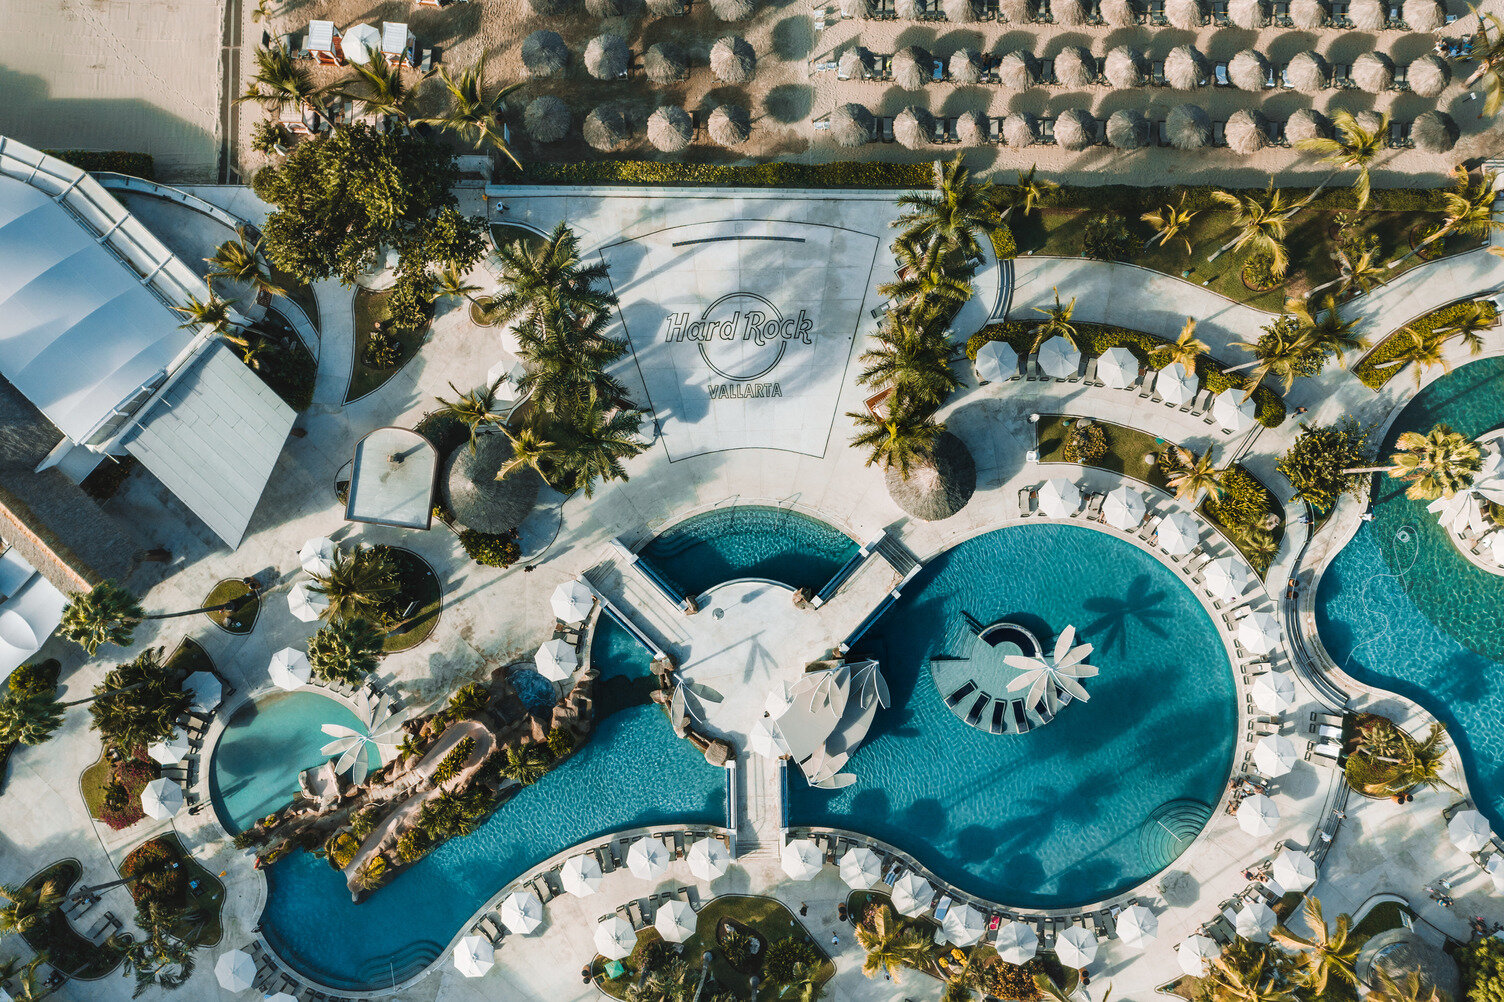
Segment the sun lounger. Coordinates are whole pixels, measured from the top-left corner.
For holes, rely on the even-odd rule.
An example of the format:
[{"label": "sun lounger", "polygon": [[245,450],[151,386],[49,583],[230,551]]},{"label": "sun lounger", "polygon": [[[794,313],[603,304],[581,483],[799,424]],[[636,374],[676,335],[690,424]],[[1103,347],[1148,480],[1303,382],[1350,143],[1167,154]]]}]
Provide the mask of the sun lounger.
[{"label": "sun lounger", "polygon": [[942,921],[952,904],[952,898],[948,895],[941,897],[938,903],[935,907],[934,916],[935,920]]},{"label": "sun lounger", "polygon": [[1001,699],[993,702],[989,732],[993,734],[1001,734],[1005,732],[1005,716],[1009,704]]},{"label": "sun lounger", "polygon": [[979,722],[985,709],[992,702],[992,697],[984,691],[980,691],[966,718],[967,723],[974,726]]},{"label": "sun lounger", "polygon": [[968,680],[963,686],[950,694],[946,699],[947,705],[954,707],[960,703],[964,698],[977,689],[977,685],[974,681]]},{"label": "sun lounger", "polygon": [[1031,730],[1031,724],[1025,712],[1024,705],[1021,700],[1013,700],[1010,704],[1016,727],[1017,733],[1026,733]]},{"label": "sun lounger", "polygon": [[1323,724],[1318,727],[1318,733],[1320,737],[1336,740],[1340,740],[1343,735],[1343,731],[1341,727],[1332,726]]}]

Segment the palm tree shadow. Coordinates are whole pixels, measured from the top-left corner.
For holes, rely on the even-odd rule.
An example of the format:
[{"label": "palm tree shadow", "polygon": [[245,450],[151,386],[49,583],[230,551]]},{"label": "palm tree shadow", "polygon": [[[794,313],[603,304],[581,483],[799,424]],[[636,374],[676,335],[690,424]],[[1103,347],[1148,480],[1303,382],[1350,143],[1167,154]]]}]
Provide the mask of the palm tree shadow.
[{"label": "palm tree shadow", "polygon": [[1169,610],[1161,608],[1168,596],[1163,589],[1150,591],[1148,576],[1140,574],[1123,593],[1134,598],[1102,596],[1086,600],[1083,605],[1088,612],[1097,614],[1097,618],[1080,627],[1080,633],[1094,637],[1098,650],[1113,650],[1120,655],[1127,650],[1127,626],[1131,620],[1161,639],[1169,636],[1165,623],[1174,617]]}]

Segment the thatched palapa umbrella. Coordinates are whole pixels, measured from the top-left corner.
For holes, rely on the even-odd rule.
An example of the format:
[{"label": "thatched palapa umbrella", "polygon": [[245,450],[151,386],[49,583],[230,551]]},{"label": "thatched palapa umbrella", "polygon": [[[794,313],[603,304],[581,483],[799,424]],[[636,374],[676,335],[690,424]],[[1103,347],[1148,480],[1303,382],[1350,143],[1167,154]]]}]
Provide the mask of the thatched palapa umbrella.
[{"label": "thatched palapa umbrella", "polygon": [[1305,30],[1311,30],[1323,27],[1327,21],[1327,12],[1325,6],[1318,0],[1291,0],[1289,11],[1289,16],[1294,27]]},{"label": "thatched palapa umbrella", "polygon": [[860,46],[854,46],[842,53],[839,59],[838,68],[838,76],[843,79],[867,79],[872,72],[874,63],[870,51]]},{"label": "thatched palapa umbrella", "polygon": [[726,83],[741,84],[749,82],[756,73],[756,54],[750,44],[741,36],[729,35],[717,40],[711,48],[709,59],[711,69],[716,78]]},{"label": "thatched palapa umbrella", "polygon": [[1266,0],[1230,0],[1228,11],[1229,20],[1237,27],[1247,30],[1259,30],[1267,24],[1269,17],[1269,8]]},{"label": "thatched palapa umbrella", "polygon": [[529,466],[498,480],[495,474],[512,458],[513,450],[507,436],[499,433],[488,433],[477,437],[474,451],[467,447],[458,448],[449,456],[441,482],[443,499],[457,521],[465,527],[482,532],[500,534],[515,530],[532,510],[542,483],[541,477]]},{"label": "thatched palapa umbrella", "polygon": [[1292,57],[1286,67],[1286,76],[1292,86],[1298,91],[1305,93],[1314,93],[1325,89],[1328,85],[1330,77],[1329,67],[1325,59],[1315,52],[1299,52]]},{"label": "thatched palapa umbrella", "polygon": [[1411,128],[1411,137],[1417,148],[1427,152],[1437,153],[1448,152],[1454,147],[1460,134],[1457,124],[1448,114],[1433,110],[1422,113],[1413,120]]},{"label": "thatched palapa umbrella", "polygon": [[694,128],[691,116],[680,106],[660,106],[649,116],[647,124],[647,136],[650,143],[659,150],[665,152],[677,152],[687,148],[693,135]]},{"label": "thatched palapa umbrella", "polygon": [[1175,148],[1183,150],[1193,150],[1206,147],[1210,142],[1212,130],[1209,117],[1202,107],[1191,105],[1181,105],[1171,109],[1166,118],[1166,129],[1170,142]]},{"label": "thatched palapa umbrella", "polygon": [[1314,138],[1328,138],[1331,134],[1332,128],[1330,120],[1323,114],[1315,110],[1302,108],[1294,111],[1286,122],[1285,135],[1290,142],[1295,143]]},{"label": "thatched palapa umbrella", "polygon": [[1140,111],[1129,109],[1122,109],[1113,113],[1108,119],[1106,127],[1107,140],[1114,147],[1125,150],[1139,149],[1147,144],[1149,135],[1149,123]]},{"label": "thatched palapa umbrella", "polygon": [[524,40],[521,47],[521,57],[525,70],[530,77],[548,77],[562,72],[567,65],[569,57],[568,49],[560,35],[556,32],[544,29],[536,31],[528,35]]},{"label": "thatched palapa umbrella", "polygon": [[1200,0],[1166,0],[1165,9],[1165,16],[1170,25],[1179,29],[1190,30],[1200,29],[1205,22],[1205,10]]},{"label": "thatched palapa umbrella", "polygon": [[1450,81],[1451,74],[1448,65],[1437,56],[1428,54],[1421,57],[1410,63],[1407,72],[1407,81],[1411,92],[1423,97],[1434,97],[1439,95]]},{"label": "thatched palapa umbrella", "polygon": [[870,5],[868,0],[840,0],[840,8],[842,16],[847,19],[866,18],[870,16]]},{"label": "thatched palapa umbrella", "polygon": [[929,456],[910,467],[909,475],[905,478],[897,466],[890,466],[885,475],[885,482],[892,501],[912,517],[924,521],[940,521],[955,515],[969,502],[976,489],[976,467],[974,459],[962,441],[949,432],[944,432],[937,439]]},{"label": "thatched palapa umbrella", "polygon": [[1384,5],[1378,0],[1353,0],[1349,8],[1348,17],[1357,30],[1374,32],[1384,29],[1387,23],[1387,12]]},{"label": "thatched palapa umbrella", "polygon": [[1026,112],[1014,112],[1005,117],[1002,127],[1002,136],[1007,146],[1021,148],[1033,145],[1038,139],[1037,121],[1034,116]]},{"label": "thatched palapa umbrella", "polygon": [[742,21],[751,17],[754,10],[754,0],[710,0],[710,6],[717,19],[724,21]]},{"label": "thatched palapa umbrella", "polygon": [[1061,86],[1077,88],[1092,85],[1096,79],[1096,71],[1095,58],[1084,48],[1077,46],[1067,46],[1055,58],[1054,62],[1056,79]]},{"label": "thatched palapa umbrella", "polygon": [[1081,0],[1051,0],[1051,15],[1056,25],[1067,27],[1078,27],[1086,24],[1088,20],[1088,12]]},{"label": "thatched palapa umbrella", "polygon": [[1259,91],[1266,88],[1270,68],[1268,62],[1261,53],[1254,50],[1243,50],[1233,56],[1228,65],[1228,78],[1235,87],[1247,91]]},{"label": "thatched palapa umbrella", "polygon": [[1035,85],[1038,76],[1037,65],[1032,54],[1016,50],[1005,55],[1000,59],[996,70],[1000,87],[1011,90],[1023,90]]},{"label": "thatched palapa umbrella", "polygon": [[1138,13],[1130,0],[1101,0],[1099,7],[1099,12],[1104,21],[1111,27],[1128,27],[1138,24]]},{"label": "thatched palapa umbrella", "polygon": [[674,83],[688,72],[688,58],[682,49],[673,42],[657,42],[647,50],[643,58],[644,71],[649,80],[661,84]]},{"label": "thatched palapa umbrella", "polygon": [[709,114],[707,122],[707,130],[712,141],[722,146],[733,147],[745,142],[751,135],[751,122],[749,112],[739,105],[720,105]]},{"label": "thatched palapa umbrella", "polygon": [[628,143],[631,137],[631,128],[625,114],[620,108],[613,106],[599,106],[589,111],[582,124],[582,135],[589,146],[603,152],[616,152]]},{"label": "thatched palapa umbrella", "polygon": [[1032,0],[1000,0],[999,8],[1005,22],[1019,25],[1031,23],[1034,17],[1034,5]]},{"label": "thatched palapa umbrella", "polygon": [[976,10],[972,0],[942,0],[942,10],[947,21],[951,23],[974,23],[977,19]]},{"label": "thatched palapa umbrella", "polygon": [[676,16],[682,12],[681,0],[647,0],[647,9],[654,17],[663,17]]},{"label": "thatched palapa umbrella", "polygon": [[921,3],[917,0],[895,0],[895,13],[899,19],[912,20],[918,20],[923,12]]},{"label": "thatched palapa umbrella", "polygon": [[1141,52],[1130,46],[1122,45],[1110,49],[1105,57],[1103,67],[1103,76],[1112,87],[1119,89],[1143,87],[1148,69],[1147,62]]},{"label": "thatched palapa umbrella", "polygon": [[873,137],[875,122],[871,112],[863,106],[848,102],[836,108],[830,115],[830,131],[833,141],[844,147],[858,147],[870,142]]},{"label": "thatched palapa umbrella", "polygon": [[971,146],[979,145],[990,142],[990,125],[986,118],[980,113],[975,111],[965,111],[958,116],[956,129],[958,138],[961,144]]},{"label": "thatched palapa umbrella", "polygon": [[524,127],[530,137],[537,143],[551,143],[560,141],[568,134],[570,123],[570,114],[568,106],[562,99],[552,95],[543,95],[530,102],[524,112]]},{"label": "thatched palapa umbrella", "polygon": [[1393,83],[1394,69],[1393,64],[1385,54],[1370,51],[1360,54],[1352,64],[1352,79],[1361,89],[1370,93],[1380,93],[1388,89]]},{"label": "thatched palapa umbrella", "polygon": [[963,48],[952,54],[948,62],[948,73],[950,81],[956,84],[964,85],[977,84],[981,78],[981,54],[973,49]]},{"label": "thatched palapa umbrella", "polygon": [[1402,11],[1403,19],[1412,32],[1433,32],[1442,27],[1445,19],[1445,12],[1437,0],[1404,0]]},{"label": "thatched palapa umbrella", "polygon": [[1268,144],[1269,124],[1266,118],[1257,110],[1239,109],[1230,116],[1225,127],[1225,134],[1228,147],[1239,154],[1248,155],[1258,151]]},{"label": "thatched palapa umbrella", "polygon": [[1384,116],[1377,112],[1371,111],[1358,112],[1354,117],[1356,123],[1361,130],[1370,133],[1379,133],[1387,127]]},{"label": "thatched palapa umbrella", "polygon": [[936,123],[932,114],[926,109],[911,105],[904,108],[895,116],[893,127],[894,137],[897,142],[909,149],[917,149],[928,145],[933,142]]},{"label": "thatched palapa umbrella", "polygon": [[913,90],[921,90],[932,77],[933,61],[929,53],[920,47],[911,45],[900,49],[892,58],[892,73],[895,84],[904,89]]},{"label": "thatched palapa umbrella", "polygon": [[1061,148],[1072,151],[1083,150],[1096,143],[1096,119],[1086,111],[1079,109],[1070,109],[1060,114],[1055,122],[1054,135],[1057,143]]},{"label": "thatched palapa umbrella", "polygon": [[605,18],[631,16],[639,12],[642,7],[641,0],[584,0],[587,13],[594,17]]},{"label": "thatched palapa umbrella", "polygon": [[1182,90],[1191,90],[1200,87],[1210,74],[1210,68],[1206,58],[1192,45],[1181,45],[1173,49],[1165,58],[1164,69],[1166,83],[1172,88]]},{"label": "thatched palapa umbrella", "polygon": [[527,0],[529,8],[536,14],[542,16],[559,16],[570,12],[575,6],[575,0]]},{"label": "thatched palapa umbrella", "polygon": [[593,77],[602,80],[611,80],[619,78],[626,74],[630,61],[630,51],[621,36],[613,33],[605,33],[590,40],[586,47],[584,60],[587,70]]}]

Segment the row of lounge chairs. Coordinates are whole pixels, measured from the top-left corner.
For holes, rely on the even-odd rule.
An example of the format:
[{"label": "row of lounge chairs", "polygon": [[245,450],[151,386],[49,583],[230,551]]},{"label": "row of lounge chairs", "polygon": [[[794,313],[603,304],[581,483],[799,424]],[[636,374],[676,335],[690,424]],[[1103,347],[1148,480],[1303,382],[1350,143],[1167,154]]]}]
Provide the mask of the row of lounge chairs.
[{"label": "row of lounge chairs", "polygon": [[261,940],[257,938],[245,950],[252,958],[256,966],[256,974],[253,986],[258,992],[268,996],[281,992],[292,996],[302,1002],[338,1002],[346,997],[316,990],[305,984],[294,975],[281,967]]},{"label": "row of lounge chairs", "polygon": [[[996,698],[978,687],[974,680],[969,680],[944,698],[952,710],[968,699],[973,700],[964,718],[969,725],[982,728],[993,734],[1027,734],[1033,727],[1049,724],[1055,713],[1050,709],[1048,699],[1042,697],[1038,703],[1030,708],[1024,699]],[[1057,700],[1062,703],[1068,703],[1072,697],[1057,686],[1055,692]]]}]

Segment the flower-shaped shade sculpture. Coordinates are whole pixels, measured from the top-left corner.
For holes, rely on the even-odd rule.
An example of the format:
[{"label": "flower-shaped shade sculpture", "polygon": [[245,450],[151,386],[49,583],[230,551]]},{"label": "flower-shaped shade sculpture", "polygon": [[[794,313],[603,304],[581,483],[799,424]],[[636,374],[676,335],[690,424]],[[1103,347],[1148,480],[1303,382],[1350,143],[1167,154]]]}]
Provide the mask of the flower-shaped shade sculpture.
[{"label": "flower-shaped shade sculpture", "polygon": [[1033,657],[1022,655],[1008,655],[1004,662],[1021,673],[1009,683],[1008,689],[1011,693],[1027,689],[1026,704],[1031,707],[1037,706],[1042,698],[1052,714],[1058,711],[1061,705],[1058,694],[1061,690],[1082,701],[1088,701],[1090,696],[1078,680],[1096,676],[1099,669],[1083,662],[1094,651],[1091,644],[1075,645],[1075,626],[1067,626],[1058,637],[1053,651],[1048,657]]},{"label": "flower-shaped shade sculpture", "polygon": [[321,731],[335,739],[321,747],[321,754],[338,757],[335,766],[335,774],[342,774],[349,770],[351,781],[356,784],[363,783],[369,771],[368,756],[361,753],[370,747],[383,762],[395,757],[402,735],[401,721],[394,719],[391,714],[386,714],[372,720],[364,733],[348,726],[337,724],[322,724]]}]

